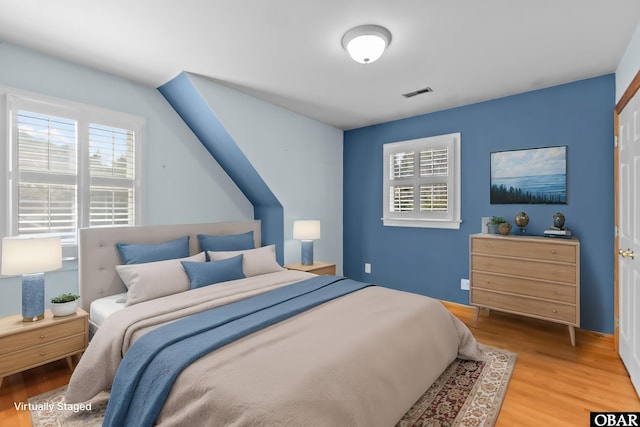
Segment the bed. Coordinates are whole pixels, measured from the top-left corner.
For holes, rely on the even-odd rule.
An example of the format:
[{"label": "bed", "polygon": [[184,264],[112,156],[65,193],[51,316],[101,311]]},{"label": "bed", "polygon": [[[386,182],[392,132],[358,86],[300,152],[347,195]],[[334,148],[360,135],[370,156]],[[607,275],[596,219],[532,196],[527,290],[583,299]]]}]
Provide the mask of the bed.
[{"label": "bed", "polygon": [[[66,395],[67,404],[85,402],[104,390],[112,390],[110,406],[120,404],[128,407],[130,420],[151,419],[150,423],[165,426],[199,425],[280,426],[393,426],[456,357],[477,358],[478,346],[468,329],[436,300],[427,297],[359,283],[339,277],[322,277],[303,272],[286,270],[272,264],[264,270],[269,247],[261,247],[259,220],[208,224],[80,229],[79,281],[82,307],[92,313],[91,326],[94,335],[72,376]],[[145,364],[138,357],[150,352],[142,345],[164,339],[166,333],[183,333],[186,323],[201,324],[198,316],[220,316],[254,302],[298,291],[303,299],[316,292],[329,289],[338,295],[313,304],[305,311],[298,311],[210,351],[176,373],[155,414],[149,408],[153,405],[140,385],[120,386],[132,376],[126,369],[132,363]],[[201,269],[240,262],[247,276],[144,300],[134,304],[123,302],[133,294],[122,282],[123,261],[116,247],[117,243],[152,244],[180,238],[188,235],[189,258],[184,267]],[[207,251],[210,262],[192,257],[204,257],[198,235],[237,236],[251,233],[255,248],[243,251]],[[190,342],[210,346],[212,335],[196,335]],[[94,301],[107,302],[100,312],[91,309]],[[110,418],[109,408],[105,420],[117,425],[126,418]],[[156,264],[141,263],[131,269],[138,271]],[[157,388],[153,378],[166,376],[150,373],[152,389]],[[177,353],[189,353],[191,343]],[[286,304],[297,299],[285,295]],[[193,285],[193,276],[189,273],[187,279]]]}]

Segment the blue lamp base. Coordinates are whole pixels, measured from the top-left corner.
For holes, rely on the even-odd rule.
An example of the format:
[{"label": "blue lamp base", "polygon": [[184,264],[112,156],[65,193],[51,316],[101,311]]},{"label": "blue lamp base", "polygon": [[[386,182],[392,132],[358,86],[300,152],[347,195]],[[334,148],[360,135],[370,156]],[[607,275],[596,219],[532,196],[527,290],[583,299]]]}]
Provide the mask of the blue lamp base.
[{"label": "blue lamp base", "polygon": [[313,240],[301,240],[301,265],[313,265]]},{"label": "blue lamp base", "polygon": [[44,319],[44,273],[22,275],[22,316],[24,322],[30,322]]}]

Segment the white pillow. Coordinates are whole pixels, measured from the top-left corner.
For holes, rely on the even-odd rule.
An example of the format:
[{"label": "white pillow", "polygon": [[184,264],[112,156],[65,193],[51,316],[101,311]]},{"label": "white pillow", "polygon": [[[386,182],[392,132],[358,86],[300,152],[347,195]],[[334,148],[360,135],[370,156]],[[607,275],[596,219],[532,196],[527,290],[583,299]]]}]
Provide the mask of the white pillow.
[{"label": "white pillow", "polygon": [[243,253],[242,265],[245,276],[249,277],[283,270],[276,260],[275,245],[270,245],[258,248],[236,251],[208,251],[207,254],[212,261],[220,260],[230,258]]},{"label": "white pillow", "polygon": [[138,264],[121,265],[117,265],[116,269],[118,273],[128,290],[126,304],[127,306],[168,295],[185,291],[190,289],[189,279],[180,261],[203,262],[206,260],[205,253],[202,252],[193,256],[184,258]]}]

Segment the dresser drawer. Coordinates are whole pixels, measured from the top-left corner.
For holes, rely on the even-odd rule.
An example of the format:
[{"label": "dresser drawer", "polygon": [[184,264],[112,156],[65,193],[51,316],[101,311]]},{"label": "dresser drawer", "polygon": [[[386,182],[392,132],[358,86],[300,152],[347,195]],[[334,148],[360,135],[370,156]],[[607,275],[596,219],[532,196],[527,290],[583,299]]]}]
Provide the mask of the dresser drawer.
[{"label": "dresser drawer", "polygon": [[576,307],[572,305],[543,301],[517,296],[501,294],[473,288],[471,298],[471,304],[479,306],[512,312],[518,314],[526,314],[547,319],[575,325],[579,323],[576,318]]},{"label": "dresser drawer", "polygon": [[522,258],[528,258],[552,261],[575,263],[577,258],[576,255],[576,245],[563,243],[557,241],[551,242],[547,242],[524,240],[520,241],[516,240],[495,238],[473,238],[471,244],[471,251],[474,253],[491,255],[510,256]]},{"label": "dresser drawer", "polygon": [[471,267],[472,271],[480,271],[498,273],[502,274],[561,282],[572,284],[576,283],[576,269],[575,265],[558,264],[532,261],[512,258],[504,258],[480,255],[474,254],[471,259]]},{"label": "dresser drawer", "polygon": [[86,334],[81,334],[50,343],[37,346],[27,349],[10,353],[4,354],[0,357],[0,375],[2,375],[13,372],[21,371],[30,367],[37,366],[52,361],[57,360],[67,355],[82,352],[85,348],[85,344]]},{"label": "dresser drawer", "polygon": [[576,301],[576,287],[573,285],[564,285],[544,282],[514,277],[496,275],[478,272],[472,272],[471,279],[474,289],[483,288],[481,289],[492,290],[552,300],[574,304]]},{"label": "dresser drawer", "polygon": [[56,322],[48,326],[22,332],[6,336],[0,338],[0,355],[11,352],[47,343],[65,337],[77,334],[81,334],[85,332],[85,320],[82,316],[70,321],[60,322]]}]

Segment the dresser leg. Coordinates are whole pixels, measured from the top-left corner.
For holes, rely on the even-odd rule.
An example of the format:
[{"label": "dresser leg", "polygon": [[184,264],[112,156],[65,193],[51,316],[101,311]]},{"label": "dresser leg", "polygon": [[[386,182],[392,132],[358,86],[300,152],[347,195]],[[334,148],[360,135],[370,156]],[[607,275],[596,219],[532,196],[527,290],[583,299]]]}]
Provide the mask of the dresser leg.
[{"label": "dresser leg", "polygon": [[479,314],[480,308],[476,306],[475,309],[475,323],[477,323],[479,316]]},{"label": "dresser leg", "polygon": [[568,325],[569,332],[570,336],[571,345],[574,347],[576,346],[575,333],[575,329],[573,325]]},{"label": "dresser leg", "polygon": [[0,377],[0,387],[1,387],[3,380],[4,377]]},{"label": "dresser leg", "polygon": [[74,368],[74,364],[73,361],[72,356],[67,356],[66,359],[68,366],[71,372],[73,372]]}]

